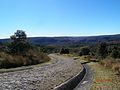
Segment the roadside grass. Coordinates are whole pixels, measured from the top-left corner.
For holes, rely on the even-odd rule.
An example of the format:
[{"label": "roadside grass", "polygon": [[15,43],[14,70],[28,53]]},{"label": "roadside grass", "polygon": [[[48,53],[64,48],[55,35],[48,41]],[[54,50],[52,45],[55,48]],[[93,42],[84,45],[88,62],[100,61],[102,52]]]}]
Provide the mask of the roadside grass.
[{"label": "roadside grass", "polygon": [[100,61],[100,64],[105,67],[110,68],[115,71],[119,76],[120,74],[120,59],[107,58],[105,59]]},{"label": "roadside grass", "polygon": [[[105,63],[104,62],[98,62],[98,60],[93,59],[93,60],[88,56],[82,56],[82,57],[75,55],[69,54],[64,56],[76,58],[80,59],[81,62],[87,62],[85,61],[91,62],[87,64],[91,67],[91,70],[95,73],[93,73],[94,75],[93,82],[91,86],[91,89],[89,90],[120,90],[120,75],[118,74],[117,73],[114,69],[115,68],[119,66],[117,65],[116,67],[116,63],[112,64],[113,66],[114,67],[110,68],[112,66],[108,67],[106,67],[103,65],[108,63],[105,61]],[[104,63],[105,64],[101,64],[103,63]],[[109,65],[111,65],[110,63]]]},{"label": "roadside grass", "polygon": [[50,62],[52,61],[48,61],[46,62],[34,65],[24,66],[14,68],[4,69],[6,68],[0,69],[0,73],[15,72],[14,71],[26,70],[31,69],[35,67],[41,67],[52,63]]},{"label": "roadside grass", "polygon": [[78,55],[74,54],[62,54],[63,56],[70,57],[80,57]]},{"label": "roadside grass", "polygon": [[108,68],[103,67],[103,66],[98,63],[97,63],[92,62],[88,64],[94,72],[94,78],[93,83],[90,90],[120,90],[120,76],[116,75],[116,73],[110,69]]},{"label": "roadside grass", "polygon": [[22,54],[15,54],[4,52],[0,52],[0,69],[4,69],[5,68],[6,69],[15,68],[23,66],[27,66],[39,64],[44,63],[49,61],[50,59],[47,54],[41,52],[37,50],[31,49],[26,52]]}]

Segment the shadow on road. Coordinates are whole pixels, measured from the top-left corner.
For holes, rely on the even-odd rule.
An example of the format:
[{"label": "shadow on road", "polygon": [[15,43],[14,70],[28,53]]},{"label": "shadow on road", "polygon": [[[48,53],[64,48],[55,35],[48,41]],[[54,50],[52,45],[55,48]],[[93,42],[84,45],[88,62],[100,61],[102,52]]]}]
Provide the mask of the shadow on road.
[{"label": "shadow on road", "polygon": [[81,64],[86,64],[91,62],[81,62]]}]

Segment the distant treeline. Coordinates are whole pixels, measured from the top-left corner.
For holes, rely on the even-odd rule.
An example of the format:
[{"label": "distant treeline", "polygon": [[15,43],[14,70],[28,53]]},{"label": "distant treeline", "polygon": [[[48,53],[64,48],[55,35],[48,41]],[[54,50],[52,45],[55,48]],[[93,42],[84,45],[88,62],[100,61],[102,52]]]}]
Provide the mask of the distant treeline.
[{"label": "distant treeline", "polygon": [[[78,44],[79,45],[81,43],[88,43],[86,44],[91,43],[105,42],[112,43],[120,43],[120,34],[116,34],[118,35],[110,35],[96,36],[82,37],[34,37],[28,38],[29,42],[30,40],[32,44],[43,45],[48,45],[46,46],[53,45],[58,45],[62,46],[63,44],[63,46],[68,45],[66,46],[71,45],[76,44],[74,45]],[[9,39],[0,39],[0,43],[1,41],[2,43],[12,41]]]}]

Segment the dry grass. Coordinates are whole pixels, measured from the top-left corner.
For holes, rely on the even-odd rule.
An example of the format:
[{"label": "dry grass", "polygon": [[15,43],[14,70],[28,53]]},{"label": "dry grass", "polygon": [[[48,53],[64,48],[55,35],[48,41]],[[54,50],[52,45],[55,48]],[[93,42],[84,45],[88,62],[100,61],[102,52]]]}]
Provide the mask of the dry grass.
[{"label": "dry grass", "polygon": [[88,62],[99,62],[98,58],[97,60],[96,57],[88,55],[83,55],[85,56],[81,56],[80,59],[83,60],[87,61]]},{"label": "dry grass", "polygon": [[120,90],[120,76],[116,75],[115,72],[113,72],[110,68],[106,68],[101,65],[97,63],[92,62],[90,63],[89,64],[91,68],[94,72],[94,78],[93,83],[91,89],[92,90]]},{"label": "dry grass", "polygon": [[109,68],[116,72],[118,73],[116,74],[120,74],[120,60],[118,60],[111,58],[107,58],[103,60],[99,63],[105,67]]},{"label": "dry grass", "polygon": [[91,57],[90,55],[84,55],[80,57],[81,60],[85,60],[88,61],[92,58]]},{"label": "dry grass", "polygon": [[26,53],[27,54],[21,55],[17,55],[9,54],[4,52],[0,52],[0,68],[11,68],[23,66],[33,65],[45,62],[50,60],[50,59],[46,54],[39,52],[31,50]]},{"label": "dry grass", "polygon": [[120,63],[115,63],[117,64],[113,64],[112,69],[113,70],[117,72],[119,75],[120,73]]},{"label": "dry grass", "polygon": [[[111,58],[103,60],[100,62],[95,63],[94,60],[97,61],[99,60],[93,59],[95,57],[83,56],[81,57],[77,57],[80,58],[82,62],[90,61],[90,63],[88,63],[88,64],[94,72],[94,76],[93,83],[90,90],[120,90],[120,75],[118,74],[115,73],[118,72],[120,70],[119,66],[120,68],[120,60],[116,60]],[[74,55],[69,55],[69,56],[73,57],[72,56],[74,57]]]}]

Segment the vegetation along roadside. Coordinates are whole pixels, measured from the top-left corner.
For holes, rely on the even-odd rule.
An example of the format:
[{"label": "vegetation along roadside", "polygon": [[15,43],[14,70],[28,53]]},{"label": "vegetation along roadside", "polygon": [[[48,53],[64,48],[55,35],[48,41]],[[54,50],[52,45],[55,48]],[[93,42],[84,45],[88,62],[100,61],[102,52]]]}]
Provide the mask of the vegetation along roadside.
[{"label": "vegetation along roadside", "polygon": [[0,68],[13,68],[23,66],[33,65],[42,63],[50,60],[51,59],[47,56],[48,55],[44,53],[39,50],[37,46],[36,46],[31,43],[30,42],[27,38],[27,36],[25,32],[21,30],[17,30],[17,32],[13,33],[15,34],[10,37],[11,38],[10,42],[5,43],[0,45],[1,50],[0,51]]}]

